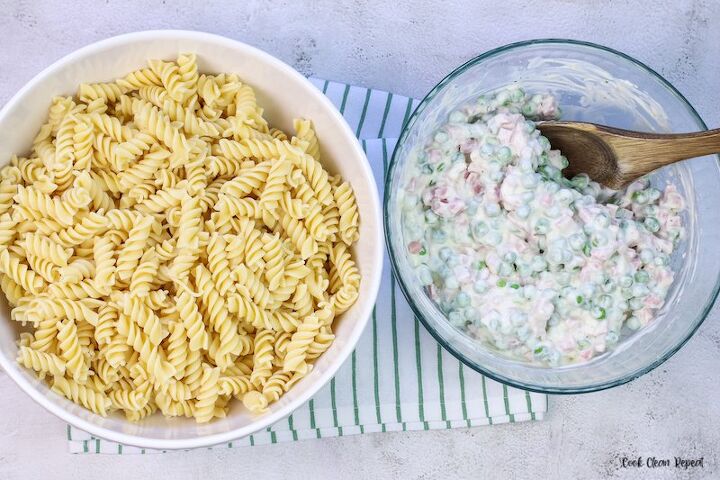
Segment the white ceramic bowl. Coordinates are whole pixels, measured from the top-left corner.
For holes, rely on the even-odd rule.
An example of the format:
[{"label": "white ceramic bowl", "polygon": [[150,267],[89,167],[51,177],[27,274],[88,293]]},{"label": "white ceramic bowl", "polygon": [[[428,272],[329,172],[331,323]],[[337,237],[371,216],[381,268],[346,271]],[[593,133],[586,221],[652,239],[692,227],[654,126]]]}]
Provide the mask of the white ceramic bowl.
[{"label": "white ceramic bowl", "polygon": [[175,59],[180,52],[196,52],[200,71],[237,73],[243,81],[254,87],[266,117],[275,126],[292,132],[292,118],[303,117],[313,120],[321,144],[323,164],[331,173],[339,173],[352,184],[356,194],[361,218],[360,239],[354,249],[354,256],[363,275],[358,302],[337,319],[334,328],[336,338],[330,349],[317,360],[311,373],[299,382],[263,415],[252,415],[236,400],[226,418],[199,425],[192,419],[164,418],[158,413],[140,423],[131,423],[119,414],[103,418],[80,407],[53,392],[16,363],[18,326],[11,321],[8,308],[3,295],[0,311],[0,365],[19,386],[38,403],[65,421],[96,436],[123,443],[148,448],[173,449],[202,447],[238,439],[263,429],[291,413],[329,381],[354,348],[369,318],[379,289],[383,246],[378,193],[369,164],[355,136],[333,104],[303,76],[288,65],[266,53],[242,43],[219,36],[192,31],[147,31],[118,36],[85,47],[59,60],[36,76],[10,100],[0,112],[0,166],[8,162],[12,154],[28,152],[37,131],[45,120],[52,96],[74,94],[81,82],[111,81],[145,65],[149,58]]}]

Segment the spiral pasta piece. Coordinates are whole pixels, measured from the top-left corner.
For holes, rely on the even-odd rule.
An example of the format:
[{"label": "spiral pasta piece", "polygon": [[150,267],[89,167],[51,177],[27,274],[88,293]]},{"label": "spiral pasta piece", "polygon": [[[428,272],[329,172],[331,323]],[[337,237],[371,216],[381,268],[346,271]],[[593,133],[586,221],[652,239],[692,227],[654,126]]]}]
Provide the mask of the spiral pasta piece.
[{"label": "spiral pasta piece", "polygon": [[127,91],[137,90],[146,86],[162,86],[162,81],[158,75],[150,68],[145,68],[132,72],[125,77],[116,81],[117,84],[123,89]]},{"label": "spiral pasta piece", "polygon": [[265,184],[272,165],[270,162],[262,162],[240,173],[240,175],[224,184],[221,189],[221,193],[238,198],[242,198],[248,195],[254,190],[259,190]]},{"label": "spiral pasta piece", "polygon": [[179,72],[178,66],[172,62],[166,62],[158,60],[151,60],[149,63],[151,69],[161,80],[163,85],[171,97],[175,100],[182,103],[191,93]]},{"label": "spiral pasta piece", "polygon": [[10,214],[5,213],[5,214],[0,215],[0,247],[6,247],[10,246],[17,235],[16,227],[19,222],[11,217]]},{"label": "spiral pasta piece", "polygon": [[333,193],[340,217],[339,220],[339,227],[340,237],[345,244],[350,245],[357,241],[359,237],[358,229],[359,217],[356,201],[353,191],[348,182],[344,182],[334,189]]},{"label": "spiral pasta piece", "polygon": [[134,123],[144,132],[152,135],[166,146],[181,160],[186,160],[188,153],[188,143],[184,133],[172,125],[171,121],[156,107],[150,103],[142,100],[136,100],[133,104]]},{"label": "spiral pasta piece", "polygon": [[274,128],[270,128],[269,134],[274,138],[283,141],[288,141],[288,137],[286,133],[279,129],[272,127]]},{"label": "spiral pasta piece", "polygon": [[91,124],[84,122],[79,122],[74,126],[73,137],[72,136],[75,163],[74,168],[77,170],[86,170],[90,168],[93,158],[93,145],[94,137],[93,127]]},{"label": "spiral pasta piece", "polygon": [[227,243],[222,235],[215,233],[210,236],[210,240],[207,247],[208,267],[211,273],[216,288],[219,294],[224,297],[228,294],[235,291],[235,287],[233,283],[230,269],[226,254]]},{"label": "spiral pasta piece", "polygon": [[89,365],[82,352],[79,341],[76,323],[71,318],[64,321],[56,323],[57,333],[57,338],[60,355],[66,363],[66,369],[72,375],[73,380],[81,384],[86,383],[89,372]]},{"label": "spiral pasta piece", "polygon": [[[342,285],[350,286],[357,289],[360,282],[360,275],[359,271],[351,257],[351,255],[346,245],[342,243],[337,243],[330,253],[330,259],[334,269],[337,273],[338,279]],[[336,290],[338,289],[333,287],[331,283],[331,290]],[[333,272],[331,269],[331,277]]]},{"label": "spiral pasta piece", "polygon": [[82,320],[94,325],[98,323],[98,317],[95,311],[100,306],[101,302],[92,299],[74,300],[44,296],[37,296],[30,301],[29,305],[31,309],[27,316],[27,320],[36,323],[49,319],[65,318],[76,322]]},{"label": "spiral pasta piece", "polygon": [[262,393],[269,403],[277,401],[283,394],[289,390],[292,385],[300,379],[304,375],[296,373],[295,374],[279,371],[272,374],[265,383],[262,389]]},{"label": "spiral pasta piece", "polygon": [[228,395],[238,398],[242,398],[243,395],[254,388],[249,376],[247,375],[231,375],[227,376],[221,376],[219,379],[219,386],[221,394]]},{"label": "spiral pasta piece", "polygon": [[260,197],[260,202],[261,206],[270,212],[273,216],[277,217],[276,211],[282,198],[285,187],[286,180],[292,169],[292,164],[282,157],[272,163],[268,172],[267,178]]},{"label": "spiral pasta piece", "polygon": [[[91,176],[91,174],[86,171],[77,174],[74,184],[75,187],[84,188],[90,194],[93,208],[97,210],[109,211],[115,208],[115,203],[113,198],[106,192],[101,183]],[[89,214],[93,214],[96,212],[92,212]]]},{"label": "spiral pasta piece", "polygon": [[259,330],[256,334],[254,339],[253,368],[250,378],[250,382],[257,388],[262,386],[272,373],[274,350],[275,332],[271,330]]},{"label": "spiral pasta piece", "polygon": [[[95,273],[95,263],[89,259],[83,258],[79,258],[60,269],[60,274],[59,283],[79,283],[84,279],[94,277]],[[78,253],[82,253],[82,249],[78,248]]]},{"label": "spiral pasta piece", "polygon": [[195,268],[195,277],[198,290],[202,292],[201,301],[208,317],[210,326],[213,330],[219,334],[221,343],[218,353],[219,362],[218,365],[222,366],[228,362],[228,357],[232,355],[237,355],[241,350],[241,342],[236,325],[232,318],[229,316],[225,300],[219,294],[215,288],[209,271],[201,264]]},{"label": "spiral pasta piece", "polygon": [[336,293],[332,295],[330,301],[336,313],[343,313],[355,303],[359,295],[358,288],[351,285],[343,285]]},{"label": "spiral pasta piece", "polygon": [[55,375],[52,386],[52,390],[62,395],[76,403],[102,416],[107,416],[108,410],[112,407],[112,402],[104,393],[93,390],[80,384],[76,381],[71,380]]},{"label": "spiral pasta piece", "polygon": [[243,404],[250,412],[258,414],[266,412],[269,403],[267,399],[260,391],[252,390],[243,395],[242,400]]},{"label": "spiral pasta piece", "polygon": [[215,210],[229,217],[230,216],[245,217],[251,219],[262,219],[262,212],[259,201],[251,198],[238,198],[234,196],[222,193],[220,193],[218,201],[214,207]]},{"label": "spiral pasta piece", "polygon": [[148,180],[154,177],[155,173],[160,169],[165,167],[168,163],[171,152],[162,148],[157,148],[146,153],[141,160],[137,162],[131,167],[120,173],[118,177],[121,192],[126,193],[130,191],[133,187],[143,183]]},{"label": "spiral pasta piece", "polygon": [[304,223],[313,239],[319,242],[325,242],[329,236],[329,232],[325,223],[324,217],[321,211],[321,207],[318,203],[314,203],[308,208],[307,213],[304,218]]},{"label": "spiral pasta piece", "polygon": [[251,268],[255,269],[256,265],[257,257],[255,257],[249,261],[246,258],[246,251],[253,253],[254,248],[253,244],[259,244],[259,239],[262,233],[255,228],[256,224],[255,221],[248,219],[241,219],[238,226],[237,235],[230,235],[226,237],[227,244],[226,251],[231,265],[236,265],[243,262]]},{"label": "spiral pasta piece", "polygon": [[274,324],[270,320],[270,315],[251,300],[242,294],[235,294],[228,297],[227,306],[229,312],[237,314],[240,319],[245,324],[255,328],[263,328],[272,329]]},{"label": "spiral pasta piece", "polygon": [[271,306],[272,296],[267,286],[266,287],[260,277],[249,269],[246,265],[240,264],[235,268],[233,272],[236,282],[236,289],[242,293],[247,297],[252,299],[259,307],[265,309]]},{"label": "spiral pasta piece", "polygon": [[138,325],[142,330],[151,344],[156,346],[160,344],[167,334],[159,317],[144,303],[142,299],[131,293],[124,293],[120,299],[121,313]]},{"label": "spiral pasta piece", "polygon": [[87,118],[97,132],[105,136],[114,142],[119,143],[124,141],[131,137],[131,132],[129,128],[123,125],[121,121],[117,118],[106,114],[102,114],[95,112],[97,113],[88,114]]},{"label": "spiral pasta piece", "polygon": [[0,272],[6,275],[25,290],[32,294],[39,294],[42,289],[44,289],[45,283],[42,278],[37,275],[32,270],[28,269],[28,266],[22,263],[21,258],[16,255],[12,254],[7,250],[0,250]]},{"label": "spiral pasta piece", "polygon": [[322,327],[319,332],[315,337],[313,341],[309,346],[306,355],[306,359],[314,359],[318,357],[328,350],[336,336],[325,327]]},{"label": "spiral pasta piece", "polygon": [[193,413],[197,422],[202,423],[210,421],[215,415],[215,404],[219,395],[219,388],[220,368],[213,368],[206,364],[202,366],[202,375],[201,386],[196,396],[197,399],[194,404]]},{"label": "spiral pasta piece", "polygon": [[59,298],[66,298],[72,300],[76,300],[88,298],[93,299],[97,299],[102,298],[105,294],[105,289],[96,287],[95,281],[83,280],[77,283],[65,284],[58,283],[49,285],[47,288],[47,293],[51,296]]},{"label": "spiral pasta piece", "polygon": [[242,161],[248,158],[254,158],[263,161],[276,159],[284,157],[294,163],[300,162],[304,155],[302,151],[288,142],[275,139],[270,140],[254,139],[246,139],[239,141],[223,139],[213,146],[212,153],[218,155],[238,161]]},{"label": "spiral pasta piece", "polygon": [[135,296],[140,297],[144,297],[148,295],[155,282],[160,263],[157,253],[154,249],[148,249],[143,254],[140,260],[137,268],[132,274],[129,288],[131,293]]},{"label": "spiral pasta piece", "polygon": [[283,371],[305,373],[308,368],[306,361],[307,353],[309,347],[318,333],[320,328],[320,323],[317,315],[311,314],[304,319],[298,326],[297,330],[293,335],[291,340],[287,346],[287,352],[284,359],[283,366]]},{"label": "spiral pasta piece", "polygon": [[209,340],[205,325],[194,298],[185,290],[181,290],[176,297],[176,302],[177,308],[186,330],[189,342],[189,347],[191,351],[195,351],[208,348]]},{"label": "spiral pasta piece", "polygon": [[133,227],[130,231],[127,241],[119,251],[116,264],[116,275],[122,280],[129,280],[141,257],[147,241],[150,235],[150,230],[154,220],[152,217],[148,216],[140,219]]},{"label": "spiral pasta piece", "polygon": [[126,342],[126,338],[117,332],[111,340],[105,351],[105,357],[108,363],[114,368],[118,368],[127,364],[129,360],[131,347]]},{"label": "spiral pasta piece", "polygon": [[293,125],[295,132],[295,136],[299,139],[307,142],[307,148],[305,149],[306,153],[312,156],[315,160],[320,161],[320,154],[319,143],[313,126],[311,120],[302,119],[298,118],[293,120]]},{"label": "spiral pasta piece", "polygon": [[164,351],[158,348],[143,331],[138,324],[133,321],[125,314],[121,314],[119,318],[117,329],[119,334],[122,335],[127,345],[129,345],[138,353],[140,358],[147,366],[148,371],[152,372],[155,381],[161,384],[166,382],[176,373],[174,368],[167,360]]},{"label": "spiral pasta piece", "polygon": [[196,161],[190,162],[185,165],[186,177],[188,181],[188,194],[195,196],[204,192],[207,185],[207,176],[205,171],[203,158]]},{"label": "spiral pasta piece", "polygon": [[93,100],[100,99],[105,103],[114,103],[123,94],[125,89],[116,83],[98,83],[90,84],[84,83],[79,86],[78,95],[81,101],[88,103]]},{"label": "spiral pasta piece", "polygon": [[29,255],[39,256],[50,260],[55,266],[64,267],[68,265],[68,261],[72,254],[72,249],[66,248],[54,241],[50,238],[42,235],[31,233],[25,234],[24,244],[25,252]]},{"label": "spiral pasta piece", "polygon": [[303,221],[295,219],[286,213],[280,214],[280,226],[286,234],[291,240],[295,248],[300,255],[302,259],[306,259],[316,252],[318,249],[318,245],[313,237],[309,233],[304,225]]},{"label": "spiral pasta piece", "polygon": [[118,313],[116,309],[108,304],[104,304],[99,308],[95,325],[95,340],[100,345],[106,345],[110,343],[115,333],[115,327],[118,317]]},{"label": "spiral pasta piece", "polygon": [[65,376],[66,365],[64,360],[58,356],[52,353],[48,353],[32,349],[31,347],[25,346],[21,346],[18,351],[18,355],[17,360],[20,364],[41,374],[48,374],[52,376]]},{"label": "spiral pasta piece", "polygon": [[172,268],[172,273],[182,282],[189,274],[190,270],[197,260],[200,250],[198,236],[202,225],[202,213],[198,197],[185,196],[182,200],[179,224],[181,226],[176,245],[177,253],[173,261]]},{"label": "spiral pasta piece", "polygon": [[150,399],[148,393],[142,389],[116,389],[108,394],[110,400],[113,407],[119,409],[130,411],[141,411],[148,403]]},{"label": "spiral pasta piece", "polygon": [[279,235],[263,234],[261,238],[263,254],[263,259],[265,263],[264,276],[267,283],[267,288],[272,291],[278,288],[283,279],[283,275],[285,264],[284,257],[284,253]]},{"label": "spiral pasta piece", "polygon": [[8,275],[2,274],[0,277],[0,288],[5,295],[11,307],[17,306],[19,302],[24,296],[25,298],[27,292],[18,284],[11,279]]},{"label": "spiral pasta piece", "polygon": [[310,207],[301,200],[293,197],[290,191],[284,191],[279,201],[280,208],[291,217],[299,220],[304,218],[309,214]]},{"label": "spiral pasta piece", "polygon": [[84,188],[78,188],[68,191],[62,198],[56,197],[52,197],[39,191],[33,187],[28,187],[18,186],[18,191],[15,200],[20,207],[20,210],[26,218],[34,220],[39,220],[43,218],[50,218],[54,219],[62,225],[67,226],[71,226],[75,223],[74,218],[78,211],[89,204],[91,200],[90,194]]},{"label": "spiral pasta piece", "polygon": [[174,376],[177,379],[181,379],[185,376],[185,371],[189,356],[189,346],[187,332],[182,321],[175,321],[170,323],[168,328],[170,333],[168,340],[168,361],[175,368],[176,372]]}]

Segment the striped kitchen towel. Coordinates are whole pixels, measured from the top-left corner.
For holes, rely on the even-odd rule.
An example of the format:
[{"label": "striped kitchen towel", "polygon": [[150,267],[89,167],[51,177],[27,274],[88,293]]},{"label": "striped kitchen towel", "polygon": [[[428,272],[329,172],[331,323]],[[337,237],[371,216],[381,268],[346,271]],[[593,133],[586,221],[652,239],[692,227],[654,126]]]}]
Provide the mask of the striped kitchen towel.
[{"label": "striped kitchen towel", "polygon": [[[397,286],[386,254],[379,296],[369,324],[351,357],[340,369],[334,378],[309,401],[288,417],[265,430],[245,438],[215,447],[226,448],[374,432],[461,428],[542,419],[547,409],[547,396],[509,387],[489,379],[466,367],[442,348],[420,324]],[[311,79],[333,102],[343,114],[365,149],[374,173],[382,198],[385,172],[402,126],[417,105],[417,100],[381,91],[321,80]],[[143,454],[158,451],[122,445],[93,437],[69,425],[67,431],[70,452],[76,453]]]}]

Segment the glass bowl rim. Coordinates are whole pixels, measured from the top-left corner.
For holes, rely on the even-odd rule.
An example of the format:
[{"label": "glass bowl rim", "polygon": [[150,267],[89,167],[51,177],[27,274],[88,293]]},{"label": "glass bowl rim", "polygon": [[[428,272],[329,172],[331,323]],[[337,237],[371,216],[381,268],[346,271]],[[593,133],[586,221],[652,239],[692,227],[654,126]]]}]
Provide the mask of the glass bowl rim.
[{"label": "glass bowl rim", "polygon": [[[609,47],[591,42],[571,39],[553,38],[544,38],[519,41],[492,49],[474,57],[453,70],[435,85],[423,98],[403,126],[388,166],[384,182],[383,215],[385,238],[393,274],[396,279],[415,316],[440,345],[466,366],[489,378],[510,386],[538,393],[553,394],[571,394],[588,393],[612,388],[629,382],[642,376],[658,367],[680,350],[689,340],[703,323],[709,314],[720,292],[720,274],[716,280],[713,290],[694,326],[677,345],[651,363],[615,380],[579,387],[542,387],[514,380],[493,372],[464,356],[451,344],[444,340],[426,318],[410,294],[407,286],[399,271],[390,236],[389,198],[392,191],[390,181],[393,177],[391,173],[396,165],[399,148],[404,142],[411,128],[428,103],[450,82],[470,68],[485,60],[506,52],[535,45],[568,45],[596,50],[616,56],[638,67],[654,78],[680,101],[701,130],[707,130],[707,125],[693,106],[678,89],[655,70],[642,62],[624,53]],[[720,155],[715,155],[716,163],[720,164]]]}]

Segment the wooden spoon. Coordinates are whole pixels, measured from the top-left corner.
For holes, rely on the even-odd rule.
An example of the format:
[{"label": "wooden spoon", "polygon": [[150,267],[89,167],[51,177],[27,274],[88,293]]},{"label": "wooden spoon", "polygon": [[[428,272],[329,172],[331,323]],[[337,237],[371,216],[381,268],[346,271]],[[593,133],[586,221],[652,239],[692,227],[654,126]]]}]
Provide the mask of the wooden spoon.
[{"label": "wooden spoon", "polygon": [[692,133],[672,134],[659,134],[630,131],[591,123],[549,121],[537,123],[537,127],[550,142],[554,149],[558,149],[568,158],[569,166],[563,172],[568,178],[580,173],[586,173],[593,180],[613,189],[621,189],[636,179],[664,166],[686,159],[720,152],[720,129]]}]

